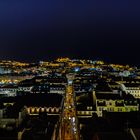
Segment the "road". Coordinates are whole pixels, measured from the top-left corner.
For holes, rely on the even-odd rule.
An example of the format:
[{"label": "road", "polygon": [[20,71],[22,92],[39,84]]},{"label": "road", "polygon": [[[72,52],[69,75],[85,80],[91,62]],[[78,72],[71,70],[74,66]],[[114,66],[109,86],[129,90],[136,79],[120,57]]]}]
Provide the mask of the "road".
[{"label": "road", "polygon": [[64,107],[62,115],[61,130],[61,139],[64,140],[78,140],[80,139],[79,136],[78,122],[76,114],[76,111],[75,102],[73,88],[72,84],[68,84],[66,91],[66,94],[64,102]]}]

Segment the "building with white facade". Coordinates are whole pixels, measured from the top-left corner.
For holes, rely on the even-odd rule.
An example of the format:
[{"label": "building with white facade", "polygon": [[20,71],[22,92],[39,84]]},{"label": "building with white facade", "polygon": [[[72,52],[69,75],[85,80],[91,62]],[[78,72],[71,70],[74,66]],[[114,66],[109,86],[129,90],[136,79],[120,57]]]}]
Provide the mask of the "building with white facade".
[{"label": "building with white facade", "polygon": [[132,98],[134,99],[129,99],[125,100],[120,94],[116,93],[97,93],[95,94],[96,102],[96,107],[97,115],[101,117],[102,117],[102,115],[103,111],[112,112],[126,112],[135,111],[139,111],[139,105],[136,99]]},{"label": "building with white facade", "polygon": [[122,91],[123,91],[128,94],[130,94],[134,96],[134,98],[139,99],[140,99],[140,83],[135,83],[137,82],[133,83],[127,83],[121,84],[121,87]]}]

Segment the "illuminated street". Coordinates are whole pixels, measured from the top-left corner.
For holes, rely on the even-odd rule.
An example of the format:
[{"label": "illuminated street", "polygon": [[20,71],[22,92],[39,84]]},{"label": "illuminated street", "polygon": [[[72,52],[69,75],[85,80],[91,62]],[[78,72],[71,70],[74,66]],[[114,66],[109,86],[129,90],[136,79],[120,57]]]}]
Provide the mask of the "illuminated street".
[{"label": "illuminated street", "polygon": [[76,114],[75,104],[74,102],[73,87],[70,83],[67,87],[66,93],[66,97],[64,103],[64,107],[62,117],[61,132],[62,136],[62,140],[78,140],[79,138],[79,132],[77,119]]}]

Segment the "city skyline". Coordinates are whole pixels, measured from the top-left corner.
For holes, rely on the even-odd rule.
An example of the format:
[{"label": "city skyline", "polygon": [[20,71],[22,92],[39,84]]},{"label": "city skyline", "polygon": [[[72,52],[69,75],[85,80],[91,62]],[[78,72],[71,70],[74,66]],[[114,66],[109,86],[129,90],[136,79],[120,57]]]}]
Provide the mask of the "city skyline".
[{"label": "city skyline", "polygon": [[139,26],[140,22],[140,15],[139,2],[122,1],[96,1],[67,2],[61,1],[40,1],[42,2],[27,0],[29,1],[8,1],[0,1],[0,16],[1,20],[0,27],[0,60],[5,59],[9,59],[29,62],[43,60],[51,60],[60,57],[80,58],[93,59],[101,59],[113,63],[121,63],[128,64],[139,65],[140,28]]}]

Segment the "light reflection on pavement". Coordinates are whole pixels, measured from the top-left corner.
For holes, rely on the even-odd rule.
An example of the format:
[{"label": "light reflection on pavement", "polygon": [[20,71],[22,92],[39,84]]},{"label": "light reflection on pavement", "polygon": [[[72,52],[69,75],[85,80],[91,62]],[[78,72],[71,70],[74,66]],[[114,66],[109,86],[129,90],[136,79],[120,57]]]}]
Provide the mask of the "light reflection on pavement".
[{"label": "light reflection on pavement", "polygon": [[64,140],[79,140],[78,122],[77,119],[75,106],[74,99],[73,91],[73,87],[72,85],[68,85],[66,93],[66,95],[64,103],[64,107],[62,117],[62,122],[61,126],[62,138]]}]

